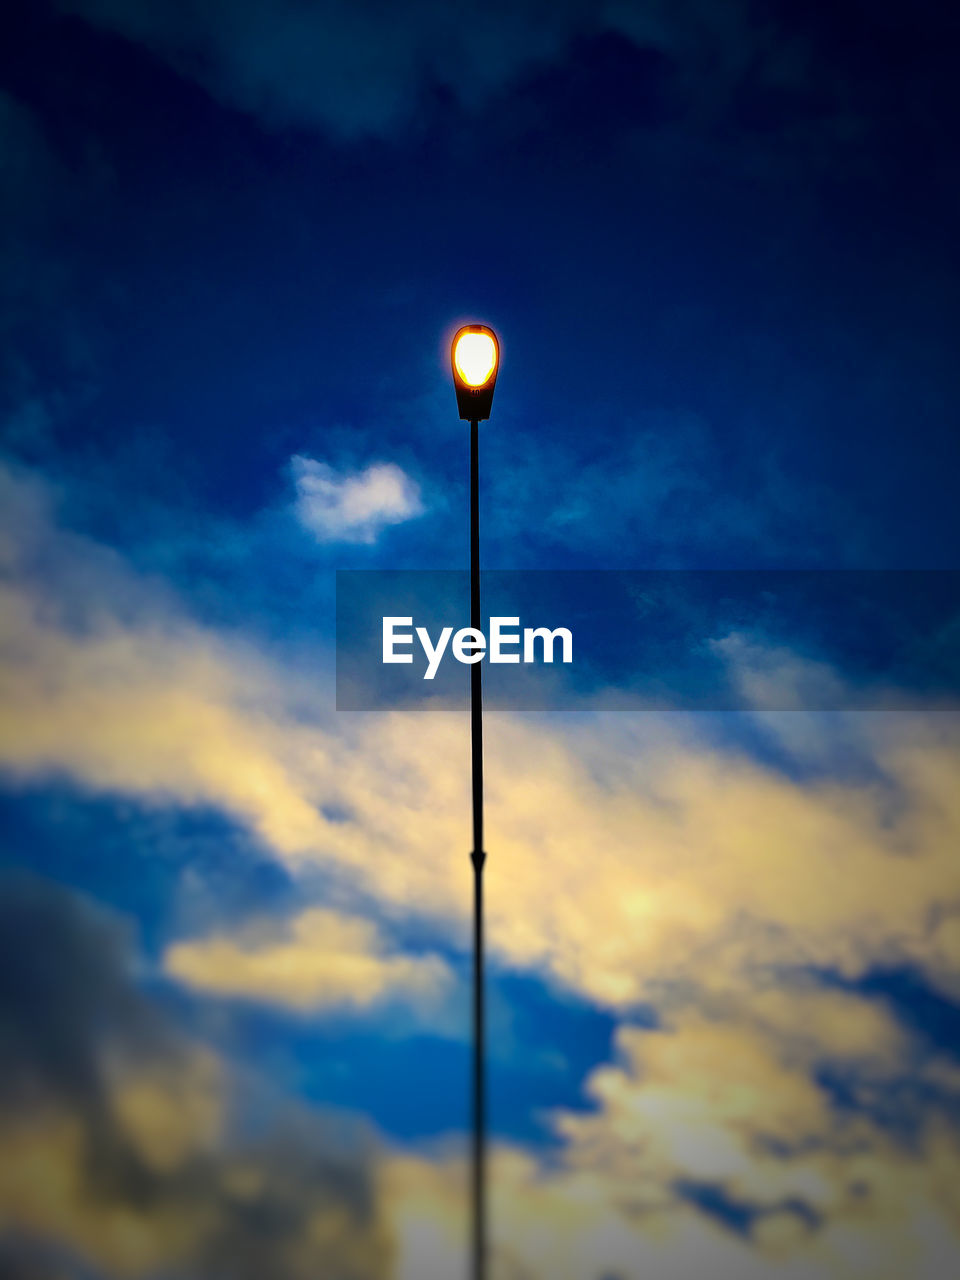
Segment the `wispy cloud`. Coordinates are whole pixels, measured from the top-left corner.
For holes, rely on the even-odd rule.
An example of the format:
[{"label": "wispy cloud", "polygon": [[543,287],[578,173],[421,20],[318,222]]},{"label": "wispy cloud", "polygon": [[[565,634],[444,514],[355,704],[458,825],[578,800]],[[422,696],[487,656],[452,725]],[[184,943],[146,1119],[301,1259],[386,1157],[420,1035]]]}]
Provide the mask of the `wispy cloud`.
[{"label": "wispy cloud", "polygon": [[69,0],[68,7],[151,48],[184,74],[197,78],[215,97],[273,123],[318,125],[345,141],[372,134],[389,134],[411,125],[429,81],[470,104],[487,99],[529,67],[557,55],[590,18],[584,0],[546,7],[532,0],[491,11],[480,24],[437,0],[414,0],[401,11],[334,0],[319,4],[269,3],[265,0],[203,0],[199,3],[157,6],[120,0]]},{"label": "wispy cloud", "polygon": [[[184,1037],[132,982],[132,956],[117,922],[51,885],[0,879],[0,1019],[4,1064],[0,1125],[6,1157],[0,1170],[0,1207],[9,1233],[0,1251],[4,1268],[31,1276],[46,1251],[107,1276],[227,1274],[295,1279],[315,1274],[317,1254],[350,1280],[438,1280],[463,1268],[467,1175],[464,1159],[447,1144],[426,1153],[390,1148],[305,1107],[279,1107],[261,1082],[240,1075],[213,1050]],[[557,1111],[549,1119],[562,1144],[549,1166],[522,1147],[494,1141],[490,1161],[494,1257],[503,1273],[525,1278],[687,1277],[707,1270],[721,1280],[936,1280],[955,1271],[960,1260],[957,1135],[937,1108],[928,1108],[906,1141],[870,1112],[870,1102],[885,1085],[947,1083],[956,1096],[960,1082],[915,1044],[881,1007],[851,994],[810,990],[790,993],[772,990],[744,1004],[737,1017],[686,1011],[658,1029],[620,1028],[615,1061],[599,1065],[585,1081],[590,1111]],[[843,1067],[865,1105],[838,1108],[817,1068]]]},{"label": "wispy cloud", "polygon": [[359,471],[338,471],[326,463],[298,455],[291,462],[297,495],[295,508],[299,521],[322,542],[338,542],[372,544],[384,528],[406,521],[423,513],[419,487],[399,466],[391,463],[374,463]]},{"label": "wispy cloud", "polygon": [[198,0],[157,5],[129,0],[61,0],[61,6],[145,45],[180,73],[201,83],[213,97],[273,125],[297,124],[318,127],[344,142],[372,135],[391,136],[415,127],[437,89],[467,110],[479,109],[544,68],[564,65],[577,41],[610,33],[639,50],[656,52],[673,67],[685,113],[711,117],[727,108],[741,85],[757,82],[788,92],[795,88],[809,42],[792,30],[757,25],[742,0],[719,7],[702,0],[681,3],[569,0],[520,0],[488,10],[482,23],[439,0],[411,0],[401,9],[327,0],[307,5],[290,0]]},{"label": "wispy cloud", "polygon": [[[854,998],[813,992],[800,1001],[778,996],[779,1014],[716,1020],[691,1011],[657,1030],[623,1026],[617,1035],[617,1061],[599,1066],[586,1080],[590,1111],[554,1113],[552,1121],[564,1145],[550,1169],[521,1148],[498,1143],[491,1158],[492,1219],[496,1254],[506,1273],[526,1277],[660,1277],[677,1280],[704,1274],[727,1280],[893,1280],[909,1275],[935,1280],[960,1265],[960,1143],[946,1113],[931,1107],[906,1139],[861,1108],[839,1106],[818,1071],[828,1063],[846,1068],[848,1082],[874,1098],[909,1081],[929,1084],[938,1066],[913,1059],[909,1042],[882,1012]],[[450,1274],[458,1262],[456,1225],[463,1231],[462,1165],[450,1159],[410,1158],[394,1158],[387,1171],[391,1210],[401,1242],[401,1280]]]},{"label": "wispy cloud", "polygon": [[257,936],[248,925],[243,936],[218,936],[173,944],[165,953],[164,966],[168,973],[202,992],[264,1000],[300,1010],[343,1008],[365,1009],[394,995],[420,1003],[436,1001],[453,979],[448,966],[439,956],[391,953],[373,922],[321,908],[311,908],[294,919],[281,937]]},{"label": "wispy cloud", "polygon": [[[957,729],[951,717],[848,717],[847,747],[871,767],[856,777],[792,776],[663,716],[540,722],[500,715],[489,722],[489,927],[495,962],[554,978],[621,1016],[616,1062],[596,1066],[586,1084],[592,1112],[555,1112],[550,1121],[561,1148],[548,1169],[534,1152],[498,1143],[492,1155],[497,1250],[516,1275],[569,1277],[713,1274],[738,1280],[870,1280],[949,1274],[959,1257],[958,1154],[947,1104],[960,1092],[955,1065],[918,1042],[877,1001],[816,979],[824,968],[854,980],[882,964],[909,962],[946,994],[957,994]],[[93,791],[127,793],[159,803],[216,805],[247,825],[292,872],[328,867],[371,906],[363,920],[307,909],[278,936],[243,931],[181,941],[167,950],[167,971],[192,986],[305,1008],[385,997],[418,1001],[442,972],[420,953],[385,943],[375,913],[427,923],[438,939],[467,944],[466,868],[450,852],[465,845],[467,746],[460,717],[397,715],[338,721],[309,701],[295,674],[173,612],[167,600],[117,616],[93,587],[108,567],[115,588],[122,570],[90,553],[84,592],[66,608],[31,553],[7,558],[0,755],[7,772],[35,779],[56,770]],[[162,1049],[159,1064],[147,1053],[103,1085],[124,1146],[163,1183],[163,1220],[140,1213],[136,1249],[116,1226],[115,1200],[82,1201],[87,1102],[58,1105],[48,1126],[11,1123],[4,1145],[16,1154],[0,1184],[9,1215],[77,1248],[112,1274],[172,1265],[170,1251],[211,1247],[204,1223],[183,1209],[184,1177],[194,1187],[198,1160],[224,1186],[270,1188],[278,1176],[275,1156],[221,1164],[220,1060]],[[459,1156],[384,1152],[377,1165],[378,1205],[397,1237],[397,1276],[433,1280],[462,1263],[465,1169]],[[303,1196],[315,1203],[311,1171],[294,1163],[272,1193],[292,1197],[289,1275],[299,1267]],[[38,501],[20,533],[42,541],[49,567],[61,537]],[[64,1193],[57,1205],[24,1190],[18,1170],[52,1169]],[[356,1275],[381,1275],[377,1239],[359,1230]],[[248,1238],[219,1198],[210,1209],[219,1239]],[[662,1021],[656,1031],[629,1025],[632,1005],[655,999]],[[830,1068],[845,1081],[842,1107],[826,1083]],[[909,1140],[885,1123],[894,1102]],[[62,959],[57,973],[84,967]]]},{"label": "wispy cloud", "polygon": [[[575,723],[491,716],[487,767],[489,828],[497,836],[490,862],[490,941],[502,962],[553,976],[598,1003],[619,1009],[684,987],[726,989],[776,971],[819,966],[854,977],[879,964],[913,963],[944,991],[957,991],[960,879],[953,854],[960,822],[955,783],[960,749],[955,717],[848,717],[846,742],[865,767],[849,777],[795,776],[740,750],[711,744],[699,720],[616,716]],[[3,592],[0,761],[10,774],[34,778],[60,772],[93,791],[131,793],[154,801],[215,806],[246,826],[294,875],[312,867],[333,871],[388,910],[417,913],[448,940],[465,936],[467,913],[461,865],[448,852],[462,845],[468,805],[468,741],[458,718],[434,713],[339,717],[315,693],[316,681],[191,621],[160,596],[152,612],[127,608],[135,588],[119,588],[120,568],[91,554],[70,578],[85,584],[80,597],[51,587],[60,535],[47,529],[42,578],[30,554],[22,553]],[[836,735],[836,717],[809,721],[801,759],[810,759],[810,736]],[[99,573],[109,573],[110,597],[94,588]],[[74,566],[84,559],[71,543]]]}]

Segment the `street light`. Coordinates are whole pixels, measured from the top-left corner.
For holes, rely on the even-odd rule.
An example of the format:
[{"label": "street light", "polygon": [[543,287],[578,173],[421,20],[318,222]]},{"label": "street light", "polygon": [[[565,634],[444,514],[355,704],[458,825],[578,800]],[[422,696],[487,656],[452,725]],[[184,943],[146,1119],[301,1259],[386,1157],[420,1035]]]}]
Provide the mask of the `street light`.
[{"label": "street light", "polygon": [[493,330],[484,325],[468,325],[460,328],[454,338],[451,351],[453,373],[460,419],[479,421],[489,419],[499,363],[499,343]]},{"label": "street light", "polygon": [[[473,985],[473,1143],[472,1148],[473,1280],[486,1280],[486,1193],[485,1140],[486,1118],[483,899],[483,868],[485,860],[483,825],[482,702],[481,661],[471,664],[471,749],[473,825],[473,848],[470,855],[474,873]],[[471,423],[470,468],[471,605],[470,628],[481,630],[479,552],[478,422],[489,418],[499,364],[499,343],[492,329],[482,325],[467,325],[458,330],[452,343],[451,356],[459,416]]]}]

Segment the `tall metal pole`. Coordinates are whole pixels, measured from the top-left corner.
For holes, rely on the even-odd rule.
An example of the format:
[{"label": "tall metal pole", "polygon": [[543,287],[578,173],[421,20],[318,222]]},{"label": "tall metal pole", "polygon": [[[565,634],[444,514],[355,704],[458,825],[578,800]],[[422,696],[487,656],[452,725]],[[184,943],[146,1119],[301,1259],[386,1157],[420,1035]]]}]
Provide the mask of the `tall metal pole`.
[{"label": "tall metal pole", "polygon": [[[483,906],[483,868],[486,856],[483,845],[482,675],[482,661],[475,661],[471,667],[471,744],[472,766],[473,844],[471,856],[474,872],[473,997],[473,1034],[474,1038],[473,1087],[472,1203],[473,1213],[473,1280],[485,1280],[487,1244],[486,1235],[486,1160],[485,1144],[486,1114]],[[470,520],[471,536],[471,593],[470,626],[481,630],[479,549],[479,467],[478,420],[471,422]]]}]

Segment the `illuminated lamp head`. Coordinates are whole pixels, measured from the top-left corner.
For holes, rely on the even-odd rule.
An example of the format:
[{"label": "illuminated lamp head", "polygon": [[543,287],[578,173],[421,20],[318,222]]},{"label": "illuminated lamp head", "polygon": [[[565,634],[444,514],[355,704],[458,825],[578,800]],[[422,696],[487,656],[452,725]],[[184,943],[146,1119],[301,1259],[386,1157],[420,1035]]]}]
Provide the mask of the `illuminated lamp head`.
[{"label": "illuminated lamp head", "polygon": [[459,329],[454,338],[451,351],[453,374],[460,418],[472,421],[489,419],[499,363],[499,343],[493,330],[484,325],[467,325]]}]

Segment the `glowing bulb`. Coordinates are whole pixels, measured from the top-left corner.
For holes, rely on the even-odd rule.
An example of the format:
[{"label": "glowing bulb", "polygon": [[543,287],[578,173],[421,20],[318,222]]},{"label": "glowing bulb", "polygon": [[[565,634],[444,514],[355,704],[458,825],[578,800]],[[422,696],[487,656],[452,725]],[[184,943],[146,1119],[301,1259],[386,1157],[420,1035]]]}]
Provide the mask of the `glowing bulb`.
[{"label": "glowing bulb", "polygon": [[497,360],[496,346],[493,338],[487,333],[467,333],[461,335],[454,350],[454,362],[457,372],[465,383],[471,387],[482,387],[495,371]]}]

